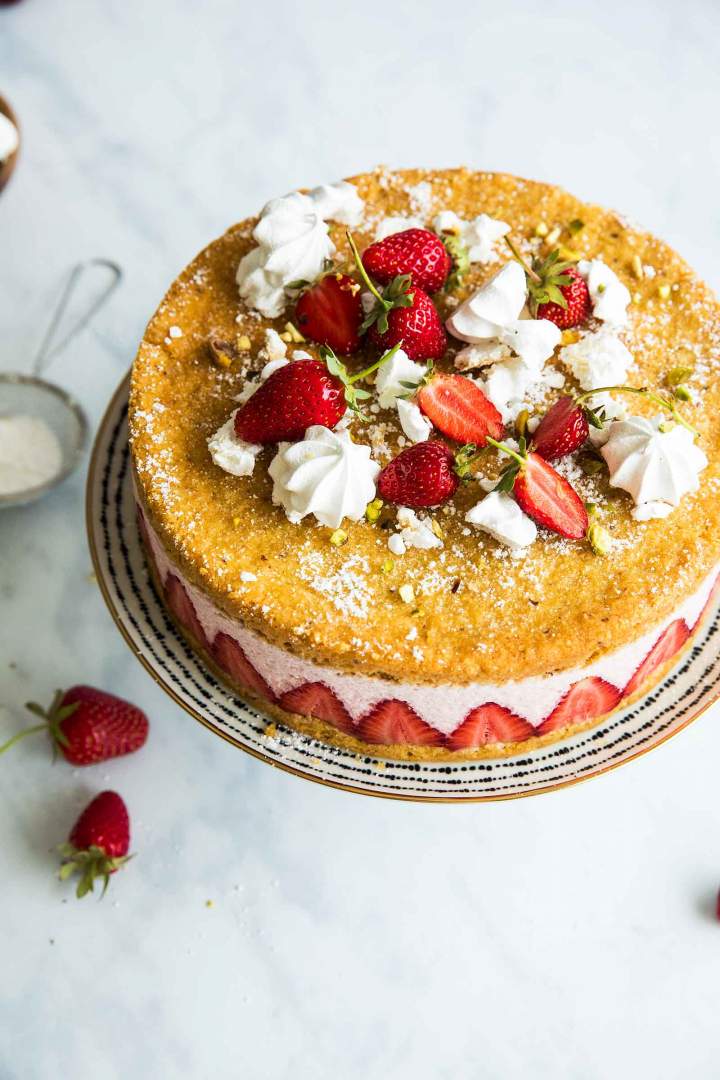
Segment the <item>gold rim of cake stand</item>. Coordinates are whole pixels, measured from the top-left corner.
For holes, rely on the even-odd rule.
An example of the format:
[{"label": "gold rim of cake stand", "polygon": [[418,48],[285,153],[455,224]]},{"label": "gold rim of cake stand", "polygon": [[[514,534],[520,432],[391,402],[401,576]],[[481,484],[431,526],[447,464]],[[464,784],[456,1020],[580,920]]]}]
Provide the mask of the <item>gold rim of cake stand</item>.
[{"label": "gold rim of cake stand", "polygon": [[132,653],[154,680],[177,705],[215,735],[263,763],[310,782],[354,794],[397,801],[420,803],[439,803],[455,805],[509,801],[550,793],[580,784],[613,771],[653,751],[684,730],[720,699],[720,690],[678,726],[647,747],[636,751],[618,761],[599,767],[585,775],[533,790],[506,794],[461,796],[463,797],[420,795],[366,790],[352,785],[311,775],[291,765],[277,761],[246,745],[217,727],[192,706],[185,702],[159,676],[148,659],[137,651],[130,635],[119,616],[103,575],[94,539],[91,507],[101,438],[121,396],[126,391],[130,376],[129,371],[123,378],[113,394],[98,427],[91,453],[86,483],[85,508],[87,538],[94,570],[102,596],[114,622]]}]

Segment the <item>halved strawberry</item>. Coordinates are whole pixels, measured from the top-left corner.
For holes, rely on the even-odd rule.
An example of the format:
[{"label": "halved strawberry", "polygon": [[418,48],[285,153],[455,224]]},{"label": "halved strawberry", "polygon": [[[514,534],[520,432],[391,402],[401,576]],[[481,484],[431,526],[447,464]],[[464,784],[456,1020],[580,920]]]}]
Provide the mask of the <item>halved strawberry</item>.
[{"label": "halved strawberry", "polygon": [[265,680],[248,659],[240,645],[226,633],[222,632],[215,637],[212,647],[212,653],[217,664],[237,685],[271,702],[275,701],[275,695]]},{"label": "halved strawberry", "polygon": [[582,539],[586,535],[589,523],[587,511],[583,502],[568,482],[537,453],[526,451],[523,439],[518,452],[488,437],[490,443],[510,456],[513,460],[503,474],[497,490],[513,492],[516,500],[521,509],[541,525],[569,539]]},{"label": "halved strawberry", "polygon": [[589,425],[585,411],[571,396],[561,396],[551,407],[543,417],[533,436],[532,447],[544,460],[551,461],[571,453],[584,444],[589,435]]},{"label": "halved strawberry", "polygon": [[537,734],[545,734],[594,719],[612,711],[621,699],[622,691],[598,676],[591,676],[580,680],[571,686],[567,693],[537,730]]},{"label": "halved strawberry", "polygon": [[346,355],[357,351],[360,346],[360,328],[363,318],[363,311],[359,285],[353,278],[341,273],[330,273],[323,276],[301,294],[297,301],[295,311],[295,321],[302,334],[311,340],[328,346],[341,355]]},{"label": "halved strawberry", "polygon": [[405,744],[423,746],[440,746],[444,744],[444,736],[420,718],[416,712],[406,703],[396,699],[386,699],[376,704],[361,720],[357,731],[358,737],[371,744]]},{"label": "halved strawberry", "polygon": [[455,458],[451,450],[443,443],[435,440],[410,445],[387,464],[379,474],[377,482],[378,495],[385,501],[412,508],[420,508],[440,505],[453,496],[459,484],[459,477],[455,469]]},{"label": "halved strawberry", "polygon": [[382,285],[387,284],[398,275],[410,274],[413,284],[430,293],[436,292],[444,285],[451,268],[451,259],[442,241],[434,232],[419,228],[410,228],[387,237],[370,245],[363,254],[362,261],[369,275]]},{"label": "halved strawberry", "polygon": [[462,375],[432,372],[417,394],[419,408],[444,435],[463,443],[473,443],[479,447],[485,446],[488,435],[499,440],[504,429],[501,415],[492,403],[472,380]]},{"label": "halved strawberry", "polygon": [[624,697],[634,694],[646,684],[654,673],[678,654],[690,636],[690,632],[684,619],[677,619],[666,628],[652,647],[627,684],[623,692]]},{"label": "halved strawberry", "polygon": [[535,734],[535,730],[529,722],[506,708],[495,703],[487,703],[470,711],[458,728],[447,737],[447,748],[453,750],[468,749],[496,743],[510,743],[523,741]]},{"label": "halved strawberry", "polygon": [[209,651],[210,645],[202,625],[199,620],[193,604],[185,588],[178,577],[171,573],[165,579],[164,588],[167,605],[181,626],[192,635],[196,642]]},{"label": "halved strawberry", "polygon": [[354,734],[355,729],[348,711],[334,692],[322,682],[303,683],[303,684],[284,693],[279,700],[279,705],[287,711],[308,717],[313,717],[328,722],[339,730],[348,734]]}]

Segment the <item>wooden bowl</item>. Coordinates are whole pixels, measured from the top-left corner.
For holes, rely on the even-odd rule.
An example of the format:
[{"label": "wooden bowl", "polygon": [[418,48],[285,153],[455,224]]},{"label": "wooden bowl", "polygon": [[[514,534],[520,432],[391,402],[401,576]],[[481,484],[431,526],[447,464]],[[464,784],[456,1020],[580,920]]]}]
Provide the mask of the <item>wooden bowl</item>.
[{"label": "wooden bowl", "polygon": [[[0,162],[0,193],[10,179],[15,167],[19,153],[19,146],[4,162]],[[15,125],[19,132],[19,125],[17,119],[13,110],[7,101],[0,95],[0,113],[2,113]]]}]

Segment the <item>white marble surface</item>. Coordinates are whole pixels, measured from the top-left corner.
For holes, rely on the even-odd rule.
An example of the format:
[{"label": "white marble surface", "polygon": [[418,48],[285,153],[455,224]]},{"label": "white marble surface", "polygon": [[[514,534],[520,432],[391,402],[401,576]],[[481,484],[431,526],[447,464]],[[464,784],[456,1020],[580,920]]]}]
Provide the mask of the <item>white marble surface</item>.
[{"label": "white marble surface", "polygon": [[[2,885],[0,889],[0,1075],[3,1080],[229,1078],[529,1078],[715,1077],[718,1071],[717,979],[720,931],[710,914],[720,876],[719,713],[710,714],[671,744],[601,780],[539,799],[476,807],[408,806],[333,792],[273,771],[226,746],[173,706],[122,644],[89,573],[83,526],[83,471],[41,505],[0,515],[0,737],[23,722],[22,702],[78,679],[105,686],[138,701],[152,717],[151,742],[138,756],[80,772],[50,761],[43,740],[17,748],[0,766]],[[712,0],[585,3],[519,0],[442,6],[432,2],[332,6],[319,0],[252,3],[114,0],[29,1],[0,11],[0,87],[22,116],[25,150],[15,178],[0,200],[0,368],[26,365],[63,274],[77,258],[104,253],[122,261],[128,277],[108,310],[53,371],[98,418],[165,286],[197,249],[226,226],[292,186],[337,178],[375,163],[492,166],[562,183],[582,196],[621,208],[674,243],[717,287],[720,222],[717,206],[720,7]],[[53,877],[52,853],[88,794],[107,785],[123,792],[133,814],[135,861],[115,880],[105,902],[78,901]]]}]

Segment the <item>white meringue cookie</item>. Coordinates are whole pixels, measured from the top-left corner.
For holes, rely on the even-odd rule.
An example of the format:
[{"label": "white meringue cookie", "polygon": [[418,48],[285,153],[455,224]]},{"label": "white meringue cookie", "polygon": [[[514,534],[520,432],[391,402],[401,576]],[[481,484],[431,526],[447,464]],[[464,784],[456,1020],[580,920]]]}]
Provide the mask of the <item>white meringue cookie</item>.
[{"label": "white meringue cookie", "polygon": [[338,528],[345,517],[355,522],[363,517],[367,505],[375,496],[375,481],[381,467],[370,458],[370,447],[352,441],[347,431],[335,432],[319,425],[308,428],[302,441],[294,443],[282,442],[268,469],[274,483],[272,497],[273,502],[284,507],[289,520],[295,524],[308,514],[313,514],[320,523],[332,528]]},{"label": "white meringue cookie", "polygon": [[587,283],[593,307],[593,313],[596,318],[616,326],[624,326],[627,322],[627,308],[631,300],[630,292],[609,266],[600,259],[578,261],[577,270]]},{"label": "white meringue cookie", "polygon": [[488,533],[500,542],[514,549],[520,549],[528,546],[534,542],[537,536],[537,526],[521,509],[515,500],[508,493],[492,491],[465,514],[465,521]]},{"label": "white meringue cookie", "polygon": [[683,425],[673,424],[666,430],[662,430],[668,423],[667,417],[659,416],[650,419],[643,416],[632,416],[627,419],[612,422],[607,440],[600,452],[609,466],[609,483],[628,492],[638,507],[644,504],[666,503],[673,507],[678,505],[683,495],[699,488],[699,474],[707,465],[707,457],[695,443],[691,432]]},{"label": "white meringue cookie", "polygon": [[239,410],[235,410],[228,419],[208,440],[208,447],[214,463],[227,472],[236,476],[248,476],[252,474],[257,456],[262,449],[260,445],[247,443],[237,437],[235,433],[234,423],[236,414]]},{"label": "white meringue cookie", "polygon": [[524,306],[527,292],[525,272],[515,259],[508,262],[471,296],[466,300],[451,314],[446,323],[448,330],[456,337],[471,344],[497,338],[500,329],[518,318]]}]

